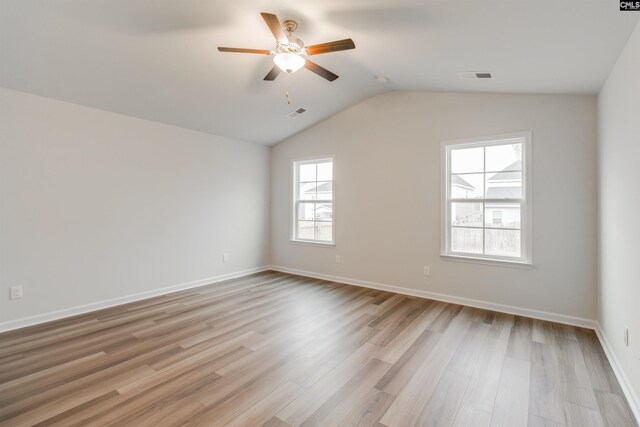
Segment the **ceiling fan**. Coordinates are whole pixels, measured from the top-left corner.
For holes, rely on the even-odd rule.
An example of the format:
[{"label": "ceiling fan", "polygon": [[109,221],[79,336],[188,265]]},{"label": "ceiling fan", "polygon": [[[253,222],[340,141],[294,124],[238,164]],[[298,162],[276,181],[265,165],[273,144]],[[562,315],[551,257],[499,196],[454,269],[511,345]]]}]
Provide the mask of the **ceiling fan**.
[{"label": "ceiling fan", "polygon": [[305,58],[309,56],[345,50],[356,48],[353,40],[347,39],[305,47],[301,39],[291,34],[297,29],[298,23],[292,20],[286,20],[282,26],[276,15],[264,12],[260,14],[276,39],[276,45],[274,50],[217,47],[219,51],[226,52],[260,54],[273,56],[274,66],[263,79],[267,81],[274,81],[281,71],[292,73],[304,67],[331,82],[337,79],[338,75]]}]

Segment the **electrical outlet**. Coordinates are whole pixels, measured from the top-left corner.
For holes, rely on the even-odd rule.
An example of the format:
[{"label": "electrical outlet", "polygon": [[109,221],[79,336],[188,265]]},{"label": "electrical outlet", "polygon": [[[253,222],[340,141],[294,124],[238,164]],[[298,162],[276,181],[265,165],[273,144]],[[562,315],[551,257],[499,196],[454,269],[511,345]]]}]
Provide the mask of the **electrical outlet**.
[{"label": "electrical outlet", "polygon": [[429,266],[424,266],[424,276],[429,276],[431,275],[430,268]]},{"label": "electrical outlet", "polygon": [[340,264],[341,262],[341,260],[340,255],[336,255],[335,258],[335,262],[336,264]]},{"label": "electrical outlet", "polygon": [[22,286],[14,286],[10,287],[10,299],[12,300],[19,299],[23,297],[23,293]]},{"label": "electrical outlet", "polygon": [[627,347],[629,346],[629,330],[627,326],[625,324],[624,329],[624,342]]},{"label": "electrical outlet", "polygon": [[222,256],[222,261],[224,262],[228,262],[229,260],[229,254],[227,253],[223,253]]}]

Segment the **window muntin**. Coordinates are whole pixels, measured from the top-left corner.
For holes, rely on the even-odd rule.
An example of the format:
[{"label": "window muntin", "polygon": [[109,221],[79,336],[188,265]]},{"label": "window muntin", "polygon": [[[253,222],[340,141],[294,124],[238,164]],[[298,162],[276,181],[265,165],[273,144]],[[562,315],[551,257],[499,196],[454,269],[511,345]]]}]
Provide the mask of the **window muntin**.
[{"label": "window muntin", "polygon": [[333,158],[320,158],[298,161],[294,161],[294,191],[292,239],[296,241],[330,244],[334,243],[333,192]]},{"label": "window muntin", "polygon": [[516,135],[443,143],[444,180],[443,201],[443,255],[530,263],[531,254],[530,241],[530,171],[528,166],[530,141],[528,132]]}]

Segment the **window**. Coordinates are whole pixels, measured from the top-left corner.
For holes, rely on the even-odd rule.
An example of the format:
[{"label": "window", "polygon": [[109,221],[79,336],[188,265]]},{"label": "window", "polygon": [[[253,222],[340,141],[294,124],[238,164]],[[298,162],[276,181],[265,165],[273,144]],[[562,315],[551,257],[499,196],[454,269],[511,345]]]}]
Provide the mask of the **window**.
[{"label": "window", "polygon": [[294,161],[293,165],[294,173],[293,236],[294,241],[334,244],[333,207],[333,158],[321,158],[308,160]]},{"label": "window", "polygon": [[530,132],[510,135],[443,143],[443,243],[442,254],[446,256],[526,263],[531,263],[531,237]]}]

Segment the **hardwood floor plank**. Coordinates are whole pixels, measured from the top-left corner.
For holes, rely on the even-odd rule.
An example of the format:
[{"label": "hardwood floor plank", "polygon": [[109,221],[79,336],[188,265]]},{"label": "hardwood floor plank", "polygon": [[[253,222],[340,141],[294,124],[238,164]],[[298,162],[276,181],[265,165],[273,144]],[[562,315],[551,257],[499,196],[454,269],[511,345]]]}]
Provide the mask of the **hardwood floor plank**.
[{"label": "hardwood floor plank", "polygon": [[42,389],[51,388],[62,384],[69,376],[73,375],[74,367],[81,366],[92,360],[106,356],[106,353],[101,351],[93,354],[58,365],[0,384],[0,404],[5,405],[10,402],[18,399],[26,393],[31,393]]},{"label": "hardwood floor plank", "polygon": [[212,372],[195,367],[189,371],[168,378],[164,381],[139,393],[126,396],[126,400],[98,414],[85,422],[90,425],[112,425],[116,426],[129,425],[153,424],[153,420],[161,420],[169,414],[173,414],[183,404],[191,409],[190,415],[203,408],[202,404],[192,397],[198,391],[213,384],[218,384],[222,381],[220,376]]},{"label": "hardwood floor plank", "polygon": [[562,383],[562,376],[557,359],[556,353],[552,345],[532,342],[531,371],[529,398],[529,412],[534,415],[550,420],[562,425],[566,424],[566,420],[563,402],[564,389]]},{"label": "hardwood floor plank", "polygon": [[395,397],[389,394],[373,388],[369,390],[363,398],[351,409],[346,417],[338,423],[335,422],[330,425],[348,426],[351,427],[364,427],[378,425],[378,421],[393,402]]},{"label": "hardwood floor plank", "polygon": [[605,427],[600,413],[596,411],[571,403],[565,401],[564,406],[568,427]]},{"label": "hardwood floor plank", "polygon": [[532,332],[532,341],[543,344],[551,344],[555,343],[555,336],[551,322],[547,322],[537,319],[532,319],[532,323],[533,327]]},{"label": "hardwood floor plank", "polygon": [[328,400],[332,396],[336,389],[343,387],[358,371],[362,366],[366,366],[375,355],[375,350],[377,346],[367,343],[354,352],[333,370],[317,381],[310,387],[304,391],[288,405],[277,413],[277,417],[291,425],[300,425]]},{"label": "hardwood floor plank", "polygon": [[116,391],[112,391],[89,401],[83,404],[74,407],[53,417],[47,419],[34,425],[39,427],[48,426],[59,426],[82,425],[85,420],[94,414],[101,412],[118,404],[126,399]]},{"label": "hardwood floor plank", "polygon": [[525,318],[520,316],[516,316],[513,328],[509,338],[509,342],[506,355],[509,357],[529,361],[531,357],[532,329],[532,319]]},{"label": "hardwood floor plank", "polygon": [[476,364],[481,354],[479,350],[483,348],[488,336],[490,328],[489,324],[475,322],[471,322],[463,337],[461,344],[459,345],[449,366],[448,369],[458,372],[469,377],[473,374]]},{"label": "hardwood floor plank", "polygon": [[600,413],[601,413],[605,426],[610,427],[618,426],[621,427],[637,427],[638,425],[635,421],[633,416],[624,399],[621,397],[612,393],[599,391],[595,391]]},{"label": "hardwood floor plank", "polygon": [[559,424],[552,421],[535,415],[529,414],[528,422],[527,426],[530,427],[562,427],[565,425],[563,424]]},{"label": "hardwood floor plank", "polygon": [[417,419],[421,416],[423,409],[431,398],[441,378],[453,356],[454,352],[445,348],[436,348],[423,362],[407,384],[398,393],[393,403],[385,413],[379,422],[390,427],[397,427],[401,426],[414,425]]},{"label": "hardwood floor plank", "polygon": [[530,370],[530,362],[509,357],[505,357],[504,362],[490,426],[497,427],[526,426],[528,422],[528,401]]},{"label": "hardwood floor plank", "polygon": [[34,399],[27,398],[18,402],[7,406],[0,409],[0,422],[8,421],[7,425],[27,425],[39,423],[66,411],[90,401],[103,395],[111,392],[120,386],[140,379],[151,375],[155,372],[147,366],[142,366],[119,375],[105,380],[97,384],[92,384],[90,388],[84,388],[75,392],[67,394],[52,392],[44,402],[39,402]]},{"label": "hardwood floor plank", "polygon": [[271,393],[265,398],[258,402],[253,403],[250,408],[224,425],[229,426],[253,426],[262,425],[267,422],[283,407],[293,400],[302,391],[302,387],[290,382],[288,382]]},{"label": "hardwood floor plank", "polygon": [[432,331],[437,332],[444,332],[448,328],[449,324],[458,314],[462,310],[462,306],[452,304],[448,304],[442,312],[437,316],[429,327]]},{"label": "hardwood floor plank", "polygon": [[486,412],[475,408],[469,405],[462,404],[459,409],[454,420],[453,427],[489,427],[491,420],[491,413]]},{"label": "hardwood floor plank", "polygon": [[487,412],[492,412],[501,376],[503,363],[508,343],[507,339],[497,338],[487,338],[475,367],[473,374],[464,396],[463,403]]},{"label": "hardwood floor plank", "polygon": [[581,331],[577,333],[579,343],[587,369],[591,383],[592,389],[613,393],[623,397],[623,393],[607,360],[603,350],[598,341],[593,331]]},{"label": "hardwood floor plank", "polygon": [[427,307],[424,312],[413,321],[412,324],[399,334],[379,352],[379,358],[384,361],[394,364],[424,332],[435,319],[446,307],[446,303],[440,302],[434,302]]},{"label": "hardwood floor plank", "polygon": [[515,316],[510,314],[500,313],[496,313],[493,321],[491,325],[491,329],[489,333],[489,337],[492,338],[504,340],[509,340],[511,333],[515,320]]},{"label": "hardwood floor plank", "polygon": [[591,409],[598,410],[598,405],[596,401],[595,396],[590,384],[589,374],[587,370],[581,350],[577,341],[560,337],[557,337],[555,346],[564,389],[563,400],[577,404]]},{"label": "hardwood floor plank", "polygon": [[361,401],[366,400],[368,391],[372,390],[379,379],[389,369],[390,365],[377,359],[371,359],[357,374],[341,387],[300,425],[304,427],[331,425],[339,425],[344,418],[348,417],[352,408],[358,407]]},{"label": "hardwood floor plank", "polygon": [[441,335],[430,330],[425,330],[407,350],[396,363],[393,364],[391,368],[380,380],[376,386],[377,389],[384,391],[395,396],[398,396],[407,383],[411,380],[420,367],[436,347]]},{"label": "hardwood floor plank", "polygon": [[262,425],[261,427],[292,427],[291,425],[286,423],[278,418],[274,416]]},{"label": "hardwood floor plank", "polygon": [[450,426],[453,422],[463,397],[470,378],[466,375],[451,369],[451,362],[436,387],[430,399],[414,423],[421,426],[426,425],[435,427],[440,426]]}]

